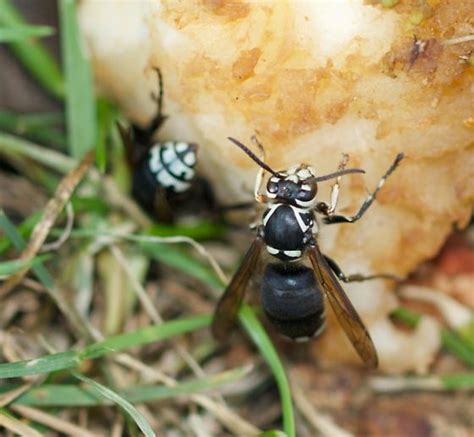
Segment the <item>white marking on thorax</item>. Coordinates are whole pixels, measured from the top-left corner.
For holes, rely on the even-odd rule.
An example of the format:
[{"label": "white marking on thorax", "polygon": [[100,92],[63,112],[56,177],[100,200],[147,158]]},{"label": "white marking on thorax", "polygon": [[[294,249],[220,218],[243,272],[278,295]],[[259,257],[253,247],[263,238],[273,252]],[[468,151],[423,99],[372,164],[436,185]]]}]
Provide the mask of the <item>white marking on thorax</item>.
[{"label": "white marking on thorax", "polygon": [[294,213],[295,217],[302,232],[304,233],[308,230],[309,226],[305,224],[300,214],[307,213],[307,211],[303,209],[301,209],[292,205],[290,205]]},{"label": "white marking on thorax", "polygon": [[269,254],[273,255],[277,255],[279,252],[279,250],[268,245],[267,244],[266,248]]},{"label": "white marking on thorax", "polygon": [[277,204],[273,204],[269,207],[268,212],[263,218],[263,225],[266,226],[271,216],[273,215],[277,208],[281,206],[283,204],[279,203],[275,203]]},{"label": "white marking on thorax", "polygon": [[287,256],[291,258],[300,258],[302,254],[301,250],[284,250],[283,253]]}]

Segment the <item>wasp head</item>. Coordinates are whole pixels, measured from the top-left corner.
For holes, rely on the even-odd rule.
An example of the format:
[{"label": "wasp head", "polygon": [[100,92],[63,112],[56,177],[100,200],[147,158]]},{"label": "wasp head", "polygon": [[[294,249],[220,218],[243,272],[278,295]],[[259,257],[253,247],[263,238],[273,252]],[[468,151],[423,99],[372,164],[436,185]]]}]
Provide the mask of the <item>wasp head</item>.
[{"label": "wasp head", "polygon": [[314,170],[309,166],[305,164],[292,167],[286,171],[279,172],[270,177],[267,183],[266,192],[267,197],[279,202],[291,204],[302,208],[309,209],[315,206],[316,202],[317,186]]}]

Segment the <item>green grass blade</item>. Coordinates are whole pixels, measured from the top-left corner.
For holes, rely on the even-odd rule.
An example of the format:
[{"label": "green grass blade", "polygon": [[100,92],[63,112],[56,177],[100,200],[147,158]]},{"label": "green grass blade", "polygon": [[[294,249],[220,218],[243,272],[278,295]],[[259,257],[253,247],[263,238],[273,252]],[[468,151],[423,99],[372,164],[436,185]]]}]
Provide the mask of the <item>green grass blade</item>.
[{"label": "green grass blade", "polygon": [[98,128],[96,152],[96,160],[97,166],[101,172],[104,172],[107,164],[107,147],[106,149],[108,135],[112,128],[115,128],[115,123],[117,112],[113,106],[109,102],[104,99],[100,98],[97,103],[98,123]]},{"label": "green grass blade", "polygon": [[13,28],[0,27],[0,43],[8,43],[21,41],[29,38],[40,37],[44,37],[52,35],[55,33],[54,29],[48,26],[30,26],[24,25],[22,26],[17,26]]},{"label": "green grass blade", "polygon": [[[270,340],[263,327],[249,306],[243,305],[239,313],[239,318],[245,329],[264,357],[273,373],[277,382],[281,398],[284,429],[287,435],[291,437],[295,436],[295,427],[293,406],[291,396],[291,392],[284,368]],[[213,287],[222,288],[221,282],[211,271],[206,269],[201,263],[193,259],[190,255],[175,248],[160,246],[162,245],[140,244],[151,256],[184,272],[199,279]]]},{"label": "green grass blade", "polygon": [[0,364],[0,379],[34,375],[54,371],[75,368],[84,360],[97,358],[129,348],[163,340],[190,332],[209,326],[211,321],[211,316],[205,315],[184,319],[179,319],[163,323],[163,324],[150,326],[134,331],[111,337],[103,341],[92,344],[79,351],[71,351],[47,355],[37,359],[17,362]]},{"label": "green grass blade", "polygon": [[68,351],[66,352],[58,353],[45,356],[31,360],[0,364],[0,379],[5,379],[52,372],[53,371],[75,368],[81,363],[77,353],[73,351]]},{"label": "green grass blade", "polygon": [[146,235],[165,237],[178,235],[192,238],[195,240],[203,240],[216,239],[223,236],[225,232],[225,227],[221,224],[203,221],[195,224],[185,225],[176,225],[154,224],[147,230]]},{"label": "green grass blade", "polygon": [[[23,238],[18,232],[13,224],[8,218],[2,209],[0,207],[0,229],[2,229],[8,239],[12,242],[14,246],[18,251],[22,251],[26,247],[26,243]],[[47,288],[52,288],[54,284],[53,279],[40,260],[39,263],[35,265],[33,265],[32,270],[37,277],[43,285]]]},{"label": "green grass blade", "polygon": [[471,347],[470,344],[454,331],[446,329],[442,329],[441,335],[443,346],[453,354],[463,361],[468,364],[472,367],[474,367],[474,348]]},{"label": "green grass blade", "polygon": [[[17,233],[21,238],[22,240],[31,234],[31,232],[36,225],[42,217],[42,211],[37,211],[28,217],[19,225],[15,229],[14,225],[13,227],[15,230],[13,238],[16,238]],[[5,235],[4,237],[0,237],[0,255],[4,255],[6,251],[10,249],[13,244],[11,240]],[[3,213],[0,209],[0,223],[3,223],[4,218],[2,215]],[[11,229],[10,231],[10,236],[12,236]],[[7,223],[7,227],[10,228]]]},{"label": "green grass blade", "polygon": [[72,372],[76,378],[90,386],[92,393],[96,393],[97,397],[109,400],[118,405],[124,410],[126,411],[146,437],[154,437],[155,434],[147,420],[132,404],[112,390],[97,382],[87,377],[76,372]]},{"label": "green grass blade", "polygon": [[239,316],[240,321],[249,335],[260,351],[262,355],[271,369],[275,377],[279,391],[282,405],[283,423],[283,427],[285,432],[288,437],[295,437],[295,427],[293,406],[290,387],[284,368],[272,343],[260,322],[251,308],[247,305],[242,305]]},{"label": "green grass blade", "polygon": [[110,337],[104,341],[92,344],[86,347],[80,354],[81,359],[94,359],[113,352],[117,352],[132,347],[139,346],[153,342],[162,340],[206,327],[210,325],[211,318],[208,314],[184,319],[178,319],[163,323],[159,325],[153,325],[132,332]]},{"label": "green grass blade", "polygon": [[[474,367],[474,348],[469,340],[462,335],[450,329],[442,328],[441,333],[441,339],[444,348],[472,367]],[[406,308],[400,307],[393,311],[391,316],[405,323],[412,328],[416,327],[422,316]]]},{"label": "green grass blade", "polygon": [[63,125],[64,119],[63,115],[59,113],[43,113],[23,114],[10,111],[0,111],[0,129],[44,144],[51,145],[58,145],[62,147],[66,146],[66,140],[59,128]]},{"label": "green grass blade", "polygon": [[45,259],[50,257],[46,255],[36,256],[29,260],[19,259],[9,261],[1,262],[0,265],[0,279],[4,279],[9,276],[14,274],[26,268],[29,268],[38,264],[45,260]]},{"label": "green grass blade", "polygon": [[174,247],[168,244],[161,244],[141,242],[140,245],[145,252],[152,258],[169,266],[177,269],[189,275],[198,279],[214,288],[222,288],[222,283],[215,275],[211,269],[192,257],[191,255],[184,250],[178,247]]},{"label": "green grass blade", "polygon": [[[124,389],[118,392],[123,397],[132,402],[138,403],[169,399],[184,395],[207,392],[242,379],[248,374],[249,367],[242,367],[215,374],[183,382],[171,387],[160,385],[150,385],[136,386]],[[32,389],[18,397],[13,403],[19,405],[25,405],[39,407],[89,407],[101,405],[109,405],[110,401],[95,397],[88,387],[69,384],[45,384]],[[17,384],[0,386],[0,394],[18,388]]]},{"label": "green grass blade", "polygon": [[44,165],[61,173],[66,173],[73,169],[77,164],[79,162],[63,154],[50,149],[45,148],[16,136],[0,132],[0,152],[12,155],[22,155],[34,160],[39,163]]},{"label": "green grass blade", "polygon": [[[47,91],[56,97],[62,98],[64,94],[64,85],[62,76],[60,70],[56,61],[40,42],[32,39],[18,41],[9,43],[9,47],[18,59],[24,66]],[[24,20],[12,4],[10,0],[0,0],[0,23],[4,28],[13,29],[27,25]]]},{"label": "green grass blade", "polygon": [[474,389],[474,373],[461,373],[459,374],[451,374],[441,375],[440,378],[444,387],[450,390],[456,390],[460,389],[463,390],[470,389]]},{"label": "green grass blade", "polygon": [[72,0],[59,0],[59,10],[61,29],[61,45],[66,92],[66,122],[68,134],[68,146],[70,154],[77,159],[81,159],[85,153],[94,147],[97,134],[96,110],[91,71],[89,64],[86,60],[80,46],[79,33],[76,18],[76,2]]}]

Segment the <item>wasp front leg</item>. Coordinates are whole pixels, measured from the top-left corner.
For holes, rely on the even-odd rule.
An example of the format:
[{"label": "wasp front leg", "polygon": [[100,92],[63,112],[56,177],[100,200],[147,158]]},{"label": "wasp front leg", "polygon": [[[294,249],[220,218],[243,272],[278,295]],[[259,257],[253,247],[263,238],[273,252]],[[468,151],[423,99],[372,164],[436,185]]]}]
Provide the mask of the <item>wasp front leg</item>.
[{"label": "wasp front leg", "polygon": [[[330,204],[323,202],[318,203],[316,207],[316,211],[327,216],[331,215],[336,211],[339,196],[340,188],[340,184],[341,176],[336,178],[336,182],[332,185],[331,190],[331,199]],[[349,160],[349,155],[343,152],[343,156],[338,166],[338,171],[344,170]]]},{"label": "wasp front leg", "polygon": [[387,171],[380,180],[376,188],[366,199],[359,210],[355,215],[351,216],[338,215],[329,213],[329,210],[325,211],[323,206],[322,210],[317,205],[317,211],[327,216],[323,220],[325,224],[344,223],[353,223],[359,220],[364,214],[372,204],[381,188],[382,188],[386,180],[390,175],[397,167],[402,159],[404,158],[404,153],[399,153],[392,164]]}]

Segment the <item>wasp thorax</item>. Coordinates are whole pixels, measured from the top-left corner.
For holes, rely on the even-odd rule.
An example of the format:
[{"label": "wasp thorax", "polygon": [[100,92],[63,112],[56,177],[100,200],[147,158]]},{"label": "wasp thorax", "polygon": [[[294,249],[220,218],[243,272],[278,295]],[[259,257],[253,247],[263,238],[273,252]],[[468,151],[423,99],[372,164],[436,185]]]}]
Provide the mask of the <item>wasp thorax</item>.
[{"label": "wasp thorax", "polygon": [[316,204],[317,185],[313,168],[303,164],[292,167],[286,171],[278,172],[269,179],[267,183],[267,197],[277,201],[290,204],[304,208],[311,208]]}]

